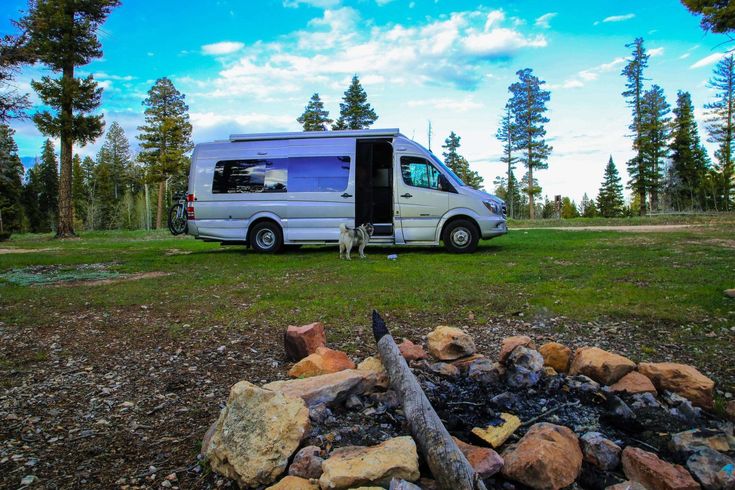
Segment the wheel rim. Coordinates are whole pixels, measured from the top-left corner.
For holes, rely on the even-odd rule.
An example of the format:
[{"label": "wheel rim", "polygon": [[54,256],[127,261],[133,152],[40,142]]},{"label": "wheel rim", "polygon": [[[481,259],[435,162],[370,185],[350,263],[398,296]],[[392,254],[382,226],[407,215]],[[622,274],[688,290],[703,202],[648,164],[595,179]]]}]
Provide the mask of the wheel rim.
[{"label": "wheel rim", "polygon": [[471,239],[471,235],[470,231],[466,228],[462,227],[458,227],[453,230],[450,235],[450,238],[453,245],[459,248],[464,248],[468,246]]},{"label": "wheel rim", "polygon": [[255,238],[257,246],[262,249],[269,249],[273,247],[276,241],[276,235],[272,230],[268,229],[264,229],[258,231]]}]

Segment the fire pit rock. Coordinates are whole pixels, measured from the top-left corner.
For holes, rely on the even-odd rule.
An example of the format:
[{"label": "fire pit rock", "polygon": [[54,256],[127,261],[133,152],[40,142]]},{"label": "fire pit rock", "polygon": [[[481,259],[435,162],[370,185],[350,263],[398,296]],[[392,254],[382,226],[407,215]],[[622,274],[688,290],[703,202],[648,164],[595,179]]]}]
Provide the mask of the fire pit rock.
[{"label": "fire pit rock", "polygon": [[735,489],[735,476],[734,463],[733,459],[715,450],[706,447],[701,448],[689,457],[686,464],[690,472],[701,482],[702,486],[705,490],[730,490]]},{"label": "fire pit rock", "polygon": [[671,450],[687,455],[691,454],[700,448],[705,447],[722,452],[735,452],[735,437],[723,431],[711,429],[693,429],[674,434],[671,438],[670,446]]},{"label": "fire pit rock", "polygon": [[421,345],[415,344],[408,339],[404,339],[398,346],[400,352],[407,362],[420,360],[428,358],[428,355]]},{"label": "fire pit rock", "polygon": [[678,363],[664,362],[666,363],[640,363],[638,368],[641,373],[648,377],[659,390],[668,390],[678,394],[690,400],[694,405],[708,409],[713,408],[714,381],[705,376],[692,366]]},{"label": "fire pit rock", "polygon": [[549,423],[539,423],[532,426],[529,430],[517,444],[509,447],[502,455],[505,463],[502,473],[507,477],[537,490],[557,490],[572,484],[577,478],[581,470],[583,457],[577,437],[569,428]]},{"label": "fire pit rock", "polygon": [[503,339],[499,355],[499,362],[504,365],[514,349],[520,346],[527,347],[531,349],[535,349],[535,345],[532,339],[527,336],[514,336]]},{"label": "fire pit rock", "polygon": [[631,371],[614,384],[610,386],[610,390],[614,393],[619,393],[623,392],[632,394],[639,393],[651,393],[656,394],[657,392],[655,387],[649,378],[636,371]]},{"label": "fire pit rock", "polygon": [[300,360],[289,370],[288,375],[295,378],[308,377],[332,373],[348,369],[353,369],[356,367],[353,361],[343,352],[338,351],[325,347],[318,347],[315,352]]},{"label": "fire pit rock", "polygon": [[543,357],[544,361],[544,365],[552,368],[556,371],[562,373],[568,372],[569,364],[572,352],[571,349],[558,342],[550,342],[543,345],[539,348],[539,352]]},{"label": "fire pit rock", "polygon": [[389,382],[387,374],[383,365],[379,358],[370,356],[363,360],[357,367],[358,370],[368,372],[375,376],[376,383],[376,387],[385,388],[389,387]]},{"label": "fire pit rock", "polygon": [[309,417],[308,410],[302,399],[260,388],[246,381],[241,381],[231,388],[228,400],[221,413],[207,448],[206,455],[213,470],[237,481],[239,485],[244,487],[270,484],[285,471],[289,459],[309,428]]},{"label": "fire pit rock", "polygon": [[502,457],[492,449],[468,444],[453,436],[454,441],[460,450],[480,477],[484,479],[493,476],[501,470],[504,464]]},{"label": "fire pit rock", "polygon": [[347,369],[339,372],[306,378],[273,382],[266,384],[263,388],[283,393],[289,396],[302,398],[310,408],[323,404],[333,404],[344,400],[352,394],[364,393],[375,386],[376,380],[374,373],[366,370]]},{"label": "fire pit rock", "polygon": [[319,486],[307,479],[293,476],[287,476],[275,484],[267,488],[266,490],[319,490]]},{"label": "fire pit rock", "polygon": [[446,326],[438,326],[435,330],[428,334],[428,349],[432,356],[442,361],[453,360],[472,355],[477,350],[474,341],[470,335],[458,328]]},{"label": "fire pit rock", "polygon": [[284,346],[288,358],[293,361],[298,361],[315,352],[317,348],[326,345],[326,337],[324,327],[320,321],[302,326],[289,326],[286,331],[284,337]]},{"label": "fire pit rock", "polygon": [[323,459],[321,456],[321,449],[317,446],[306,446],[299,450],[296,454],[288,470],[289,475],[307,479],[317,479],[321,476]]},{"label": "fire pit rock", "polygon": [[608,352],[596,347],[584,347],[576,350],[569,373],[573,375],[579,374],[583,374],[604,385],[611,385],[636,368],[636,364],[632,361],[620,355]]},{"label": "fire pit rock", "polygon": [[606,438],[600,432],[588,432],[581,436],[580,441],[584,460],[589,463],[603,470],[613,470],[619,466],[622,449],[618,445]]},{"label": "fire pit rock", "polygon": [[544,363],[543,358],[539,352],[523,346],[517,346],[506,360],[505,380],[509,387],[515,388],[530,387],[535,385],[539,380],[543,371]]},{"label": "fire pit rock", "polygon": [[666,462],[653,453],[629,446],[623,450],[622,462],[625,475],[630,479],[642,483],[648,490],[697,490],[701,488],[684,467]]}]

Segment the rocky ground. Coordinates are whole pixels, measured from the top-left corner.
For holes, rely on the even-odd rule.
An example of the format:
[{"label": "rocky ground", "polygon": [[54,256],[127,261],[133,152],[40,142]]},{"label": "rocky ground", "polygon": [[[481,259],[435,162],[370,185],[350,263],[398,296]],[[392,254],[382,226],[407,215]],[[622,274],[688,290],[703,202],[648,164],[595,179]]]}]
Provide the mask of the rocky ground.
[{"label": "rocky ground", "polygon": [[[42,488],[110,488],[130,486],[151,487],[211,488],[234,485],[231,481],[210,472],[198,459],[202,435],[217,417],[232,385],[243,379],[258,384],[285,378],[289,366],[284,353],[281,333],[254,325],[248,331],[184,324],[172,334],[167,318],[156,318],[143,307],[138,311],[119,311],[100,316],[91,311],[71,316],[58,316],[55,326],[42,329],[18,328],[0,323],[0,474],[0,487],[11,488],[32,484]],[[467,325],[480,352],[494,358],[504,337],[520,333],[534,337],[539,344],[550,338],[574,346],[592,344],[638,359],[643,337],[647,343],[660,332],[656,360],[688,362],[693,353],[666,338],[666,325],[634,325],[623,322],[571,325],[562,318],[527,321],[520,317],[498,318],[490,325]],[[732,396],[735,360],[733,349],[722,349],[722,355],[699,368],[719,383],[720,397]],[[421,317],[387,318],[388,323],[399,327],[402,334],[418,342],[431,329]],[[350,355],[357,360],[375,354],[366,311],[364,325],[355,327],[357,346]],[[733,345],[735,331],[722,340],[723,345]]]}]

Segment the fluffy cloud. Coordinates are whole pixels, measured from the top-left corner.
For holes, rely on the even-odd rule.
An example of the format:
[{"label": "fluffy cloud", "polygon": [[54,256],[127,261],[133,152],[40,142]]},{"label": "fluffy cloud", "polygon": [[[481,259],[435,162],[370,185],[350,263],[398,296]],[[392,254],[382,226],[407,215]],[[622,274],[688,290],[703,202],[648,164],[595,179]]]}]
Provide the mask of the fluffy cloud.
[{"label": "fluffy cloud", "polygon": [[581,88],[588,82],[597,80],[601,74],[610,72],[615,70],[623,64],[626,60],[622,57],[618,57],[609,62],[601,64],[594,67],[579,71],[572,77],[571,77],[560,84],[549,84],[547,88],[556,89],[564,89]]},{"label": "fluffy cloud", "polygon": [[216,43],[204,45],[202,47],[202,52],[207,55],[213,55],[218,56],[236,53],[237,52],[244,48],[244,44],[241,42],[224,41]]}]

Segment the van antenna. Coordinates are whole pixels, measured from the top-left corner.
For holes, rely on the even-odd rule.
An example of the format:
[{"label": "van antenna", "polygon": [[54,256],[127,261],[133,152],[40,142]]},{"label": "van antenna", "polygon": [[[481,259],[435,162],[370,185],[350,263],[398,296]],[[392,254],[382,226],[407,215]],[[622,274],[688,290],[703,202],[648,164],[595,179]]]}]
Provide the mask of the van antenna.
[{"label": "van antenna", "polygon": [[415,127],[412,132],[411,140],[414,141],[415,139]]}]

